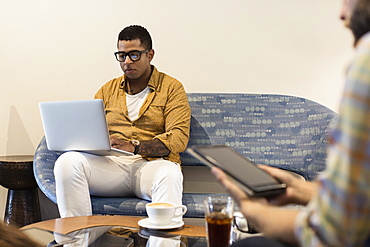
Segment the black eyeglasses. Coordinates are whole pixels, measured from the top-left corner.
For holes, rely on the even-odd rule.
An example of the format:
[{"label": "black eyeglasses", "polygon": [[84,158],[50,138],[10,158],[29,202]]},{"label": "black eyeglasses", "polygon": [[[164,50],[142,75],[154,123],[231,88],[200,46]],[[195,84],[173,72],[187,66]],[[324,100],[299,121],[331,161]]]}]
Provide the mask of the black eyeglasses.
[{"label": "black eyeglasses", "polygon": [[151,50],[146,50],[142,51],[134,50],[135,51],[126,52],[128,53],[124,52],[120,51],[121,52],[115,52],[114,54],[117,60],[117,61],[122,62],[126,61],[125,60],[128,55],[132,62],[139,61],[142,53],[147,53]]}]

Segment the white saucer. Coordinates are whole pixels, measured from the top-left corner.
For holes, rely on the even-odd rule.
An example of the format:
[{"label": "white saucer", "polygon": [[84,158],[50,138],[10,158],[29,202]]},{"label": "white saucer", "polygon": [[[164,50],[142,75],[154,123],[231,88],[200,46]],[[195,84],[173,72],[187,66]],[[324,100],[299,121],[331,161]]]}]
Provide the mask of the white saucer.
[{"label": "white saucer", "polygon": [[138,225],[145,228],[154,229],[171,229],[178,228],[184,225],[184,221],[178,222],[171,221],[171,223],[167,225],[160,225],[160,226],[152,224],[149,219],[150,218],[146,218],[141,220],[138,222]]}]

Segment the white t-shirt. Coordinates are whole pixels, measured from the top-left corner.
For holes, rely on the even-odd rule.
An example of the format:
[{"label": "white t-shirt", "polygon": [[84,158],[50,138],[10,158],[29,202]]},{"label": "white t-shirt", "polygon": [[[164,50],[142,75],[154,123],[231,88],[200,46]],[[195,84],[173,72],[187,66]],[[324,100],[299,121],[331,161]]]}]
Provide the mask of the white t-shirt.
[{"label": "white t-shirt", "polygon": [[150,92],[150,91],[149,87],[147,87],[139,93],[134,95],[132,95],[126,94],[126,102],[128,110],[128,114],[131,121],[133,121],[137,119],[139,114],[139,111],[145,100]]}]

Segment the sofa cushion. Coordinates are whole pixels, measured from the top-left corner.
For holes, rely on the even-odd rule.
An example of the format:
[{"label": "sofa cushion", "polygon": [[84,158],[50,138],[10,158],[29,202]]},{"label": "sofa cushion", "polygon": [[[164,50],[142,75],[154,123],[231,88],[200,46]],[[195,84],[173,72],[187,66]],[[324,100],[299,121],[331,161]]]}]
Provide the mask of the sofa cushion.
[{"label": "sofa cushion", "polygon": [[[91,198],[93,210],[94,214],[122,215],[126,215],[147,216],[146,212],[145,205],[150,202],[148,201],[134,197],[118,197],[114,198],[96,197],[92,196]],[[185,204],[188,209],[184,217],[187,218],[200,218],[204,217],[204,200],[207,196],[212,195],[225,195],[223,194],[199,193],[184,193],[182,201],[184,206]]]}]

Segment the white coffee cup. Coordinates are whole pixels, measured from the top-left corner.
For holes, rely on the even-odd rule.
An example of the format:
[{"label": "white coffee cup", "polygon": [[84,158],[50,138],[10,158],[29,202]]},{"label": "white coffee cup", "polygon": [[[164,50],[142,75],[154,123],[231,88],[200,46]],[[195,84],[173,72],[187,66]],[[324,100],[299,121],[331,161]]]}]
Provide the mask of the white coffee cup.
[{"label": "white coffee cup", "polygon": [[[183,215],[187,212],[187,207],[184,205],[175,205],[170,203],[158,202],[156,203],[148,203],[146,206],[147,215],[148,215],[150,222],[154,225],[166,225],[170,224],[173,218],[179,217]],[[181,209],[181,213],[177,213],[178,209]]]}]

